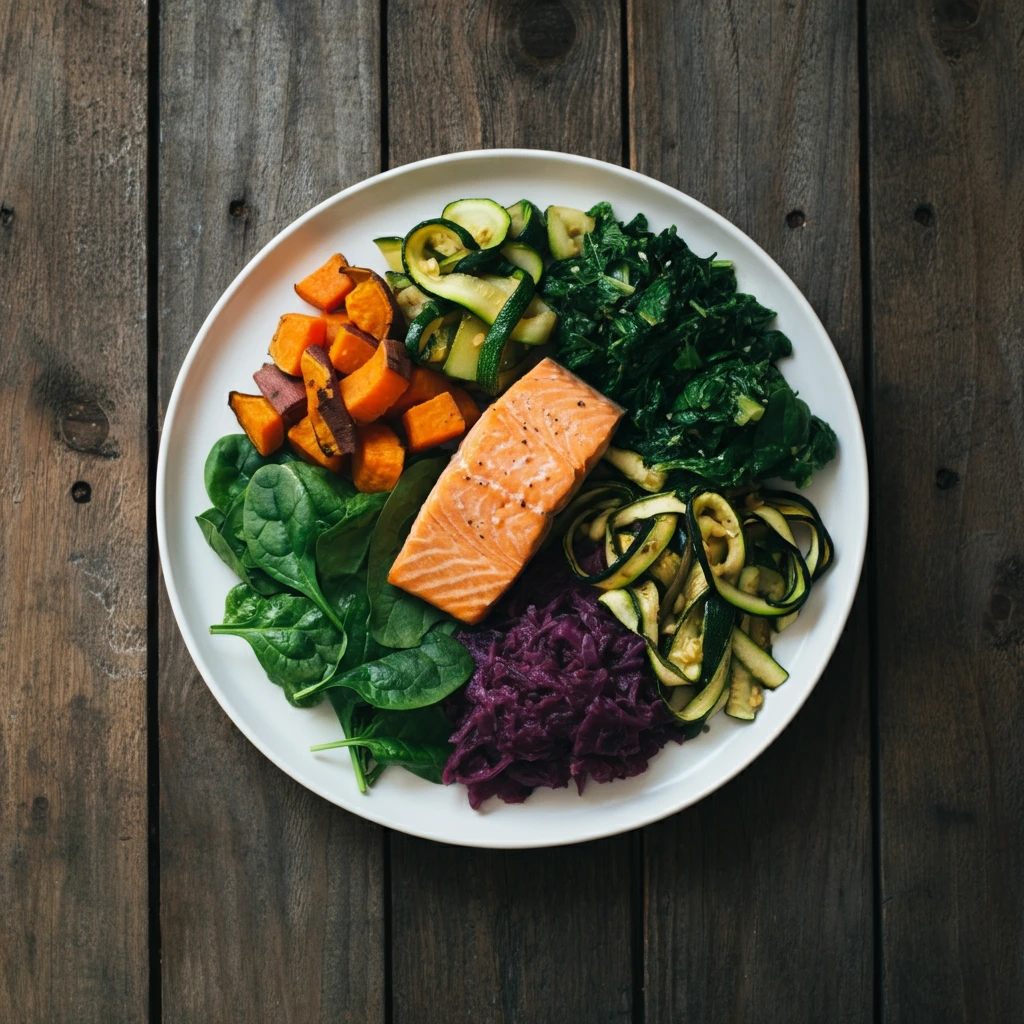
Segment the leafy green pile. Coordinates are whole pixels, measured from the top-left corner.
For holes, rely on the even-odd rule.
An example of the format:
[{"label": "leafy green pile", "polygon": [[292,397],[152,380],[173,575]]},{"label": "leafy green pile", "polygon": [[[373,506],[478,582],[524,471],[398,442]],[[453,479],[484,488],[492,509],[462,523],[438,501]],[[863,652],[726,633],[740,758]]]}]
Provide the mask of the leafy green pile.
[{"label": "leafy green pile", "polygon": [[473,659],[464,646],[450,636],[454,622],[432,606],[388,584],[386,577],[418,510],[444,466],[445,458],[425,459],[408,468],[391,494],[362,494],[341,477],[280,452],[268,458],[260,456],[244,434],[223,436],[213,447],[205,465],[205,484],[213,507],[196,518],[209,544],[242,581],[227,596],[223,623],[210,628],[213,634],[241,636],[249,643],[269,678],[300,708],[317,704],[326,691],[347,739],[319,747],[350,746],[359,788],[365,791],[387,766],[400,766],[438,784],[448,754],[451,729],[438,703],[463,684],[473,671]]},{"label": "leafy green pile", "polygon": [[544,297],[559,313],[559,361],[628,410],[615,444],[638,452],[647,464],[666,470],[678,470],[719,487],[741,486],[766,477],[780,477],[802,486],[836,454],[836,434],[793,392],[774,363],[793,351],[788,337],[769,326],[776,314],[749,295],[738,292],[732,262],[694,255],[673,227],[654,235],[641,214],[627,224],[616,221],[609,203],[600,203],[588,212],[597,222],[580,255],[549,266],[543,288]]}]

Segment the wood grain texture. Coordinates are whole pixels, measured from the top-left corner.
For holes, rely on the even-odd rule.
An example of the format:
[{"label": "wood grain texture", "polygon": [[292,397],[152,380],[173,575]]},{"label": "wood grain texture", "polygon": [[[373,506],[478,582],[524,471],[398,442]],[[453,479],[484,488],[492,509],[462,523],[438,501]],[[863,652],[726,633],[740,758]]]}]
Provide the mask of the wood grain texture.
[{"label": "wood grain texture", "polygon": [[[322,801],[285,776],[238,733],[195,672],[164,598],[160,607],[161,904],[164,1024],[344,1021],[372,1024],[384,1014],[383,831]],[[344,16],[329,3],[286,4],[248,0],[217,4],[168,0],[162,4],[160,279],[160,392],[165,402],[189,343],[221,292],[265,242],[313,204],[379,170],[378,4],[366,0],[346,5]]]},{"label": "wood grain texture", "polygon": [[137,4],[110,7],[0,2],[0,457],[4,467],[0,491],[0,999],[0,1020],[15,1022],[144,1021],[148,1016],[146,727],[146,338],[145,309],[146,93],[145,8]]},{"label": "wood grain texture", "polygon": [[870,88],[871,222],[876,523],[892,508],[900,511],[876,531],[880,586],[877,601],[883,924],[883,1006],[887,1022],[1018,1020],[1024,975],[1024,754],[1019,725],[1024,709],[1024,525],[1019,509],[1024,482],[1024,97],[1024,6],[1011,0],[916,3],[876,0],[867,8]]},{"label": "wood grain texture", "polygon": [[[448,0],[389,0],[387,33],[390,164],[396,166],[436,154],[477,148],[520,147],[561,150],[619,163],[621,155],[621,95],[620,3],[616,0],[534,0],[528,3],[503,3],[498,0],[469,0],[454,7]],[[430,88],[427,83],[439,73],[446,87]]]},{"label": "wood grain texture", "polygon": [[[796,721],[748,771],[702,804],[645,831],[646,1019],[748,1020],[754,1006],[759,1021],[865,1021],[872,1010],[872,863],[866,614],[860,600],[831,666]],[[633,0],[628,10],[631,159],[636,168],[692,194],[736,223],[783,265],[823,319],[856,389],[862,378],[860,270],[858,236],[858,119],[855,3],[773,2],[761,5],[703,3],[680,6]]]},{"label": "wood grain texture", "polygon": [[[393,1000],[395,1023],[554,1021],[591,1024],[632,1019],[629,842],[621,839],[558,851],[501,853],[445,847],[392,834]],[[472,0],[453,17],[451,8],[437,0],[390,0],[387,10],[390,162],[399,164],[432,154],[485,146],[528,146],[557,149],[618,161],[621,153],[620,22],[617,2],[513,4]],[[444,53],[445,88],[423,102],[425,54]]]}]

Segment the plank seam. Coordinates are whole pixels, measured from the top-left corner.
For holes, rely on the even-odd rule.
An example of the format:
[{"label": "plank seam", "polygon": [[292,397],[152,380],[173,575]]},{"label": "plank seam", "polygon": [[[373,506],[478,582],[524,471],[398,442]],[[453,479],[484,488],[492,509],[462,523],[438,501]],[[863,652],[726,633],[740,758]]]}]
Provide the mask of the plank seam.
[{"label": "plank seam", "polygon": [[158,328],[160,79],[160,0],[148,0],[147,19],[146,293],[147,378],[147,443],[148,473],[147,516],[147,697],[146,720],[147,770],[147,847],[149,1014],[150,1024],[162,1022],[162,957],[160,907],[160,805],[158,705],[159,653],[159,564],[156,534],[156,475],[159,440],[159,332]]},{"label": "plank seam", "polygon": [[[867,622],[868,638],[871,827],[872,831],[872,863],[873,1019],[878,1024],[884,1020],[883,989],[882,983],[884,964],[882,914],[881,789],[880,716],[878,682],[878,622],[876,612],[878,593],[875,551],[875,508],[874,487],[869,485],[869,527],[865,566],[865,579],[868,602]],[[873,415],[874,409],[870,149],[870,90],[868,48],[868,0],[859,0],[857,8],[857,44],[859,115],[859,213],[861,280],[863,415],[870,482],[873,478]]]}]

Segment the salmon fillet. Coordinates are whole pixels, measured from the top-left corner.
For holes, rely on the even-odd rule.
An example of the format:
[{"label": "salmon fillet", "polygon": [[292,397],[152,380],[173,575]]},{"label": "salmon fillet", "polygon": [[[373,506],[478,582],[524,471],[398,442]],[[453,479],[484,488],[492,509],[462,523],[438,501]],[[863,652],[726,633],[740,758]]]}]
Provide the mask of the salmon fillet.
[{"label": "salmon fillet", "polygon": [[541,546],[555,514],[563,509],[607,448],[624,410],[555,362],[545,358],[482,413],[441,475],[421,509],[387,579],[468,624],[479,623]]}]

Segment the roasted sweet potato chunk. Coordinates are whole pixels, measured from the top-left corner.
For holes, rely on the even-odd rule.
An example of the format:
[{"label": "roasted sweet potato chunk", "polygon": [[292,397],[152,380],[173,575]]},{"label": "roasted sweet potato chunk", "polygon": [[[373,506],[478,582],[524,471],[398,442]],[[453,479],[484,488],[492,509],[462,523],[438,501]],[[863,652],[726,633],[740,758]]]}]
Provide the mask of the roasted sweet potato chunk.
[{"label": "roasted sweet potato chunk", "polygon": [[370,424],[358,428],[358,443],[353,459],[353,481],[357,489],[365,493],[374,493],[392,490],[396,485],[404,467],[404,450],[396,433],[390,428],[382,424]]},{"label": "roasted sweet potato chunk", "polygon": [[229,395],[229,404],[240,425],[260,455],[265,456],[270,455],[280,447],[284,439],[284,423],[282,418],[267,399],[261,395],[248,395],[233,390]]},{"label": "roasted sweet potato chunk", "polygon": [[392,339],[384,339],[380,343],[370,360],[340,382],[341,394],[346,407],[354,420],[362,424],[370,423],[383,415],[408,387],[411,374],[411,366],[403,345]]},{"label": "roasted sweet potato chunk", "polygon": [[340,254],[334,254],[324,265],[294,286],[296,293],[305,301],[325,312],[330,312],[337,309],[344,303],[346,295],[354,289],[356,283],[343,271],[346,264],[345,258]]},{"label": "roasted sweet potato chunk", "polygon": [[370,360],[378,345],[377,339],[351,324],[340,326],[329,349],[330,360],[338,372],[346,375],[354,372]]},{"label": "roasted sweet potato chunk", "polygon": [[300,458],[309,463],[322,466],[338,474],[344,468],[344,458],[340,456],[325,456],[316,437],[310,418],[306,416],[288,430],[288,439],[293,449]]},{"label": "roasted sweet potato chunk", "polygon": [[315,434],[324,456],[335,457],[350,454],[355,450],[355,435],[353,423],[340,395],[337,375],[324,350],[318,346],[311,346],[304,351],[301,362],[309,416]]},{"label": "roasted sweet potato chunk", "polygon": [[254,380],[263,395],[271,404],[282,418],[286,426],[292,425],[306,415],[306,394],[302,380],[287,375],[273,363],[265,363],[262,368],[253,374]]},{"label": "roasted sweet potato chunk", "polygon": [[325,332],[324,347],[329,349],[342,325],[350,324],[351,321],[346,311],[343,309],[337,311],[328,313],[323,313],[321,316],[325,323]]},{"label": "roasted sweet potato chunk", "polygon": [[404,317],[391,290],[383,279],[373,272],[350,267],[351,275],[359,282],[346,298],[346,309],[353,324],[380,340],[390,336],[398,338],[404,337],[407,325]]},{"label": "roasted sweet potato chunk", "polygon": [[322,318],[303,314],[289,313],[281,317],[277,329],[270,345],[269,352],[275,364],[285,373],[291,376],[301,376],[301,354],[311,345],[322,346],[325,338],[326,323]]},{"label": "roasted sweet potato chunk", "polygon": [[445,391],[425,402],[412,406],[401,416],[407,439],[410,453],[418,453],[437,446],[460,436],[465,432],[466,424],[452,395]]}]

